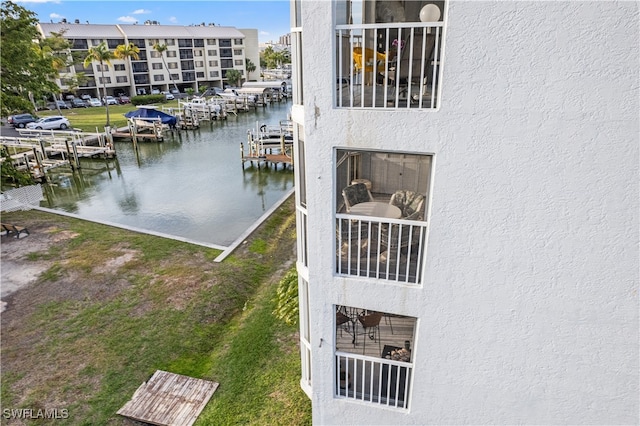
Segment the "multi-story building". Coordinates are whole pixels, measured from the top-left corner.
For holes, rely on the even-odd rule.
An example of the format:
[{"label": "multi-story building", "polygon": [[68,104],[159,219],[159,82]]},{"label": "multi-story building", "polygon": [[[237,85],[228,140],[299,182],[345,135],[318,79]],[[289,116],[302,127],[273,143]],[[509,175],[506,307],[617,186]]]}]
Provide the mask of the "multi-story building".
[{"label": "multi-story building", "polygon": [[[128,94],[133,95],[172,90],[176,87],[182,92],[189,87],[197,92],[200,87],[223,87],[227,84],[226,73],[232,69],[238,70],[245,80],[252,78],[247,75],[245,58],[251,59],[254,64],[259,64],[259,56],[257,30],[209,25],[189,26],[160,25],[152,23],[141,25],[103,25],[61,22],[57,23],[39,23],[39,30],[44,37],[48,37],[53,33],[58,33],[71,42],[70,55],[80,59],[76,64],[60,71],[57,83],[62,91],[70,91],[70,80],[79,73],[84,73],[87,79],[79,85],[78,91],[98,97],[102,96],[103,77],[108,95]],[[104,78],[99,63],[95,62],[85,69],[82,63],[88,49],[105,41],[112,52],[119,45],[132,43],[140,49],[138,59],[114,59],[104,66]],[[153,48],[154,44],[167,45],[167,50],[161,54]]]},{"label": "multi-story building", "polygon": [[484,2],[347,0],[291,1],[296,188],[302,389],[310,396],[315,424],[637,424],[639,420],[638,367],[638,299],[639,15],[637,2]]}]

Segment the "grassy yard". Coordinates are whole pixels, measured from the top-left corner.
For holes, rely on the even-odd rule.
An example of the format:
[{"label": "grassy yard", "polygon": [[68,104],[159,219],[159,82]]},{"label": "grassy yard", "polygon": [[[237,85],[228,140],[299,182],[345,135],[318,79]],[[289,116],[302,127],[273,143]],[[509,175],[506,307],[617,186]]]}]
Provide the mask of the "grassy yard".
[{"label": "grassy yard", "polygon": [[277,282],[294,265],[295,231],[293,202],[291,198],[231,256],[221,263],[215,263],[216,250],[36,211],[3,213],[3,221],[28,227],[32,235],[19,240],[2,237],[3,260],[17,250],[26,253],[16,261],[26,270],[36,265],[45,265],[36,282],[9,296],[7,310],[2,313],[1,357],[2,377],[2,408],[68,409],[69,417],[63,424],[82,425],[129,425],[134,423],[115,414],[139,386],[158,369],[215,381],[221,384],[198,421],[197,425],[256,424],[311,424],[311,403],[299,387],[300,369],[297,326],[287,326],[272,316]]},{"label": "grassy yard", "polygon": [[[72,128],[76,128],[89,132],[96,132],[96,126],[99,131],[104,131],[104,126],[106,123],[106,106],[96,107],[65,109],[61,110],[62,115],[66,116],[70,121]],[[126,104],[122,105],[109,105],[110,120],[112,128],[119,127],[127,127],[127,122],[123,114],[136,109],[137,107],[131,104]],[[53,115],[59,115],[57,110],[45,110],[37,112],[37,116],[41,117]],[[174,100],[161,104],[161,106],[178,108],[178,100]]]}]

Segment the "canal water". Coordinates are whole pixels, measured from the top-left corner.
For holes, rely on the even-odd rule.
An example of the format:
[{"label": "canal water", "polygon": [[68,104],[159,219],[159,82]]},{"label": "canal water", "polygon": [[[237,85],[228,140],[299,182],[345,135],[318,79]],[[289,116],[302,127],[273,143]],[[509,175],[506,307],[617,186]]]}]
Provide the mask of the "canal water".
[{"label": "canal water", "polygon": [[256,128],[256,124],[276,125],[290,115],[291,101],[276,103],[218,121],[202,122],[199,129],[168,133],[163,142],[139,142],[137,152],[131,142],[115,141],[117,156],[115,160],[82,160],[81,169],[75,172],[60,170],[51,173],[51,183],[44,185],[45,200],[41,202],[41,206],[72,213],[89,220],[104,221],[177,236],[199,242],[227,246],[233,242],[270,208],[293,188],[294,177],[292,167],[260,167],[241,162],[240,144],[244,142],[246,151],[247,130]]}]

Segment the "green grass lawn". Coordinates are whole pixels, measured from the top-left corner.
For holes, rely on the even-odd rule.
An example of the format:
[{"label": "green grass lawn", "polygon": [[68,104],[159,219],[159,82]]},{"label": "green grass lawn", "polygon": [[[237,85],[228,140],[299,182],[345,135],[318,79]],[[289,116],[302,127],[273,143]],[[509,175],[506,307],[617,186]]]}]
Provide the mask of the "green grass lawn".
[{"label": "green grass lawn", "polygon": [[[70,120],[72,128],[80,129],[87,132],[102,132],[106,123],[106,106],[96,107],[65,109],[61,110],[61,113]],[[109,105],[110,120],[112,128],[127,127],[127,121],[123,114],[136,109],[136,105],[130,104],[120,105]],[[57,110],[45,110],[37,112],[37,116],[41,117],[55,115],[59,115]],[[178,107],[178,100],[172,100],[157,106],[160,107]]]},{"label": "green grass lawn", "polygon": [[[11,296],[8,308],[1,316],[1,395],[3,408],[68,408],[69,417],[62,424],[81,425],[125,425],[132,424],[115,413],[157,369],[218,382],[220,386],[199,418],[197,425],[266,424],[302,425],[311,423],[311,403],[299,387],[300,365],[298,327],[286,325],[273,316],[277,283],[295,263],[295,220],[293,202],[290,198],[240,247],[222,263],[212,262],[220,251],[38,211],[3,213],[3,221],[28,227],[32,235],[19,240],[3,238],[3,257],[18,248],[28,249],[30,243],[35,249],[22,260],[23,269],[42,264],[47,266],[34,283]],[[43,421],[36,424],[61,424]]]}]

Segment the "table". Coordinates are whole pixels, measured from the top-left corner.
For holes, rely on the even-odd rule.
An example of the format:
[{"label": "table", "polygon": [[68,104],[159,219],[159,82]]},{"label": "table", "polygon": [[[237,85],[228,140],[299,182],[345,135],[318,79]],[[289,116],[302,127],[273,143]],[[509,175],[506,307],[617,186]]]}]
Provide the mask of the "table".
[{"label": "table", "polygon": [[[405,398],[407,394],[405,387],[407,375],[409,371],[407,367],[393,365],[391,366],[383,364],[382,369],[382,381],[381,396],[387,397],[390,403],[396,403],[401,406],[404,406]],[[392,351],[397,350],[402,348],[391,345],[384,345],[381,357],[386,359],[386,357],[390,355]]]},{"label": "table", "polygon": [[352,206],[349,212],[353,214],[376,217],[380,217],[396,219],[401,219],[401,210],[397,207],[388,203],[371,201],[373,202],[365,202],[356,204]]}]

